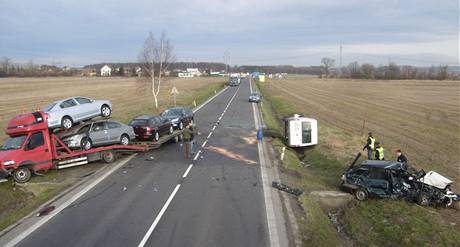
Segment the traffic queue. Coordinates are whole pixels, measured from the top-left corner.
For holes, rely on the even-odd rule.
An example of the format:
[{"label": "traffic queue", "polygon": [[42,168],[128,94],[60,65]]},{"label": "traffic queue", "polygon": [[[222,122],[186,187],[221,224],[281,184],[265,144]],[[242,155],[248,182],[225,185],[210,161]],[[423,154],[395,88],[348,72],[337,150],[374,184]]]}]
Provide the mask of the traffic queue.
[{"label": "traffic queue", "polygon": [[194,114],[191,109],[184,107],[179,107],[167,109],[159,115],[146,115],[136,117],[127,125],[110,118],[114,107],[109,100],[95,100],[85,97],[78,96],[56,101],[46,106],[40,111],[18,115],[9,121],[5,131],[9,137],[0,148],[0,181],[4,181],[11,176],[16,183],[24,183],[30,180],[31,176],[40,172],[52,169],[60,169],[88,164],[90,162],[101,160],[108,163],[114,162],[119,154],[145,151],[158,148],[164,143],[173,139],[178,141],[182,133],[182,129],[194,120]]}]

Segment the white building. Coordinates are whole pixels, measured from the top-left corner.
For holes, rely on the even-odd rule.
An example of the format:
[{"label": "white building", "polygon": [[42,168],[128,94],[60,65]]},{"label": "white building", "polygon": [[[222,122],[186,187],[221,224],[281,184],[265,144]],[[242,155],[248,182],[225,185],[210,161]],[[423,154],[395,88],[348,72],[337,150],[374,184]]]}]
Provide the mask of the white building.
[{"label": "white building", "polygon": [[202,73],[197,69],[199,68],[188,68],[186,69],[187,73],[191,73],[193,77],[198,76],[196,77],[201,76]]},{"label": "white building", "polygon": [[185,78],[189,78],[193,77],[193,74],[190,72],[179,72],[178,75],[178,77]]},{"label": "white building", "polygon": [[100,73],[100,75],[103,76],[110,76],[111,74],[112,69],[107,65],[105,65],[101,68]]}]

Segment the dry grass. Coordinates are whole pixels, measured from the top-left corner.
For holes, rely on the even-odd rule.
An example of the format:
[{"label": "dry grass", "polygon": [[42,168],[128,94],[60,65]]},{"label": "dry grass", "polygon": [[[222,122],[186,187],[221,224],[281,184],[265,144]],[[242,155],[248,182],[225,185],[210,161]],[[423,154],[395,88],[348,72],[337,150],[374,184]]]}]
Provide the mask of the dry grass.
[{"label": "dry grass", "polygon": [[[153,114],[157,112],[154,108],[153,98],[146,89],[143,92],[138,90],[138,84],[136,78],[126,77],[109,77],[105,78],[97,77],[92,78],[88,77],[60,77],[56,78],[0,78],[0,128],[4,128],[9,120],[16,115],[24,112],[29,112],[45,105],[53,101],[72,96],[85,96],[97,99],[106,99],[111,100],[114,106],[113,118],[126,122],[130,120],[134,115],[149,113]],[[204,91],[211,89],[217,89],[225,80],[221,78],[170,78],[172,79],[162,84],[160,95],[160,107],[163,109],[173,104],[173,99],[169,92],[174,84],[179,92],[177,99],[178,104],[190,104],[193,100],[192,98]],[[0,142],[5,138],[4,132],[0,136]]]},{"label": "dry grass", "polygon": [[[271,95],[280,97],[295,107],[294,111],[302,112],[307,116],[313,117],[319,120],[320,128],[320,141],[319,150],[340,160],[348,160],[363,147],[367,132],[372,131],[377,139],[382,142],[385,149],[387,159],[395,159],[395,150],[401,148],[408,156],[411,164],[426,170],[436,170],[455,180],[457,189],[460,183],[460,81],[376,81],[354,80],[326,80],[311,78],[296,77],[283,80],[272,80],[262,85]],[[363,120],[366,124],[363,130]]]}]

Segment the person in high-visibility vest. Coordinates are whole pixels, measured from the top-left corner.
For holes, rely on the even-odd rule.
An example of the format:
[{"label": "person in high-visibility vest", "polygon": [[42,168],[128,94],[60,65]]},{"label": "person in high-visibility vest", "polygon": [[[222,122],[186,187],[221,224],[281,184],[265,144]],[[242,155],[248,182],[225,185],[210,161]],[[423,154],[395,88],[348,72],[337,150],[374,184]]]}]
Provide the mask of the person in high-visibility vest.
[{"label": "person in high-visibility vest", "polygon": [[371,132],[369,132],[368,135],[367,142],[365,146],[363,148],[363,152],[366,148],[367,150],[368,161],[372,159],[372,155],[375,148],[375,141],[376,141]]},{"label": "person in high-visibility vest", "polygon": [[381,143],[377,141],[375,144],[376,144],[375,153],[375,159],[378,160],[385,160],[384,155],[384,149],[381,144]]}]

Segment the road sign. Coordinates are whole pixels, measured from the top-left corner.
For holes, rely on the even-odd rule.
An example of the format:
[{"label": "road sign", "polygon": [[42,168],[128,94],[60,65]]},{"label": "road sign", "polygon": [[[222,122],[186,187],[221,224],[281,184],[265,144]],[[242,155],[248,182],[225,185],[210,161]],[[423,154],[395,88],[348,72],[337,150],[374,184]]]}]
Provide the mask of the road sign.
[{"label": "road sign", "polygon": [[170,94],[174,95],[179,94],[179,92],[175,86],[171,89],[171,90]]},{"label": "road sign", "polygon": [[173,95],[174,101],[174,107],[176,107],[176,96],[179,92],[175,86],[173,86],[173,88],[171,90],[170,94]]}]

